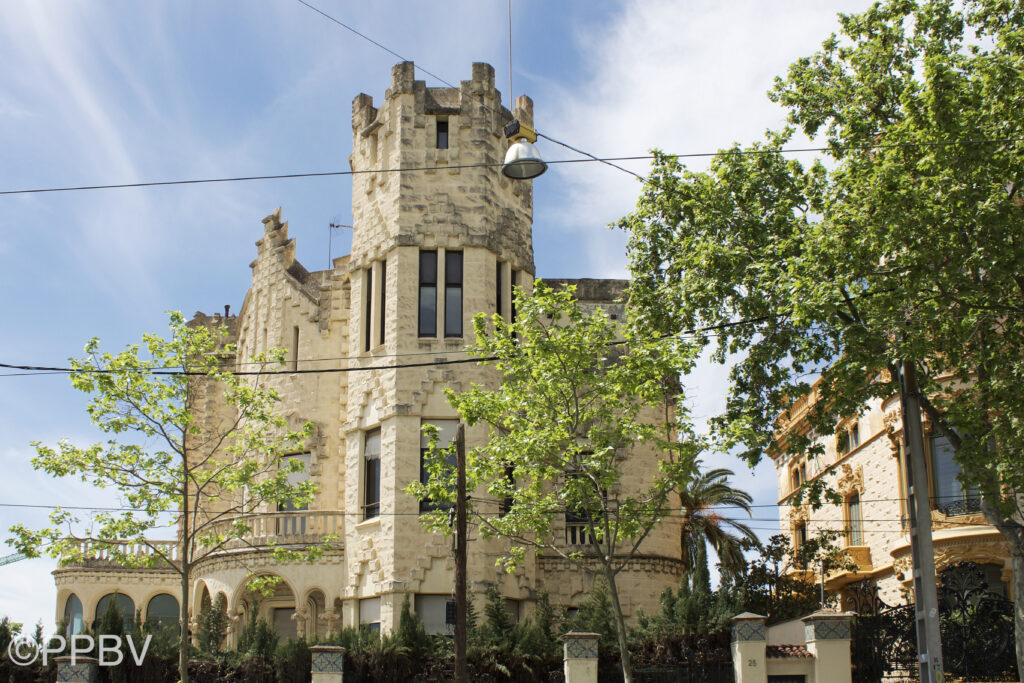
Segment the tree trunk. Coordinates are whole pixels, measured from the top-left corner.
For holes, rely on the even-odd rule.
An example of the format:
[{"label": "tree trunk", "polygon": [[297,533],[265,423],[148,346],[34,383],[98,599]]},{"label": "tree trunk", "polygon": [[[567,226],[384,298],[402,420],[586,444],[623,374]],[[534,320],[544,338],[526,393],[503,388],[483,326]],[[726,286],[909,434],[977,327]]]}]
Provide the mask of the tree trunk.
[{"label": "tree trunk", "polygon": [[613,607],[616,623],[616,632],[620,655],[621,666],[625,683],[632,683],[632,667],[628,647],[626,626],[617,590],[615,573],[611,569],[606,563],[604,573],[608,584],[609,594]]},{"label": "tree trunk", "polygon": [[1013,577],[1014,616],[1015,630],[1015,648],[1019,679],[1024,681],[1024,551],[1018,546],[1011,546]]},{"label": "tree trunk", "polygon": [[184,555],[181,559],[181,600],[179,620],[180,626],[180,632],[178,654],[179,683],[189,683],[189,674],[188,670],[190,637],[188,611],[190,588],[190,568]]}]

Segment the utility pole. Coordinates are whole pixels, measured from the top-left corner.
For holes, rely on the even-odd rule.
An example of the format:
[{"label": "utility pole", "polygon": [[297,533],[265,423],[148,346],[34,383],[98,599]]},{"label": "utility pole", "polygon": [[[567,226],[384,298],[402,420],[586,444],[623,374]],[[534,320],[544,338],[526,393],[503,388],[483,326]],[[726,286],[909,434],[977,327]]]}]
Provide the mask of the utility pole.
[{"label": "utility pole", "polygon": [[930,505],[921,418],[920,395],[915,366],[912,361],[902,360],[901,365],[900,390],[908,488],[911,550],[915,608],[919,679],[920,683],[943,683],[944,677],[933,542],[932,538]]},{"label": "utility pole", "polygon": [[456,603],[455,644],[455,683],[468,683],[466,667],[467,651],[467,509],[465,436],[464,425],[460,422],[457,428],[455,439],[456,447],[456,466],[457,470],[456,499],[455,598]]}]

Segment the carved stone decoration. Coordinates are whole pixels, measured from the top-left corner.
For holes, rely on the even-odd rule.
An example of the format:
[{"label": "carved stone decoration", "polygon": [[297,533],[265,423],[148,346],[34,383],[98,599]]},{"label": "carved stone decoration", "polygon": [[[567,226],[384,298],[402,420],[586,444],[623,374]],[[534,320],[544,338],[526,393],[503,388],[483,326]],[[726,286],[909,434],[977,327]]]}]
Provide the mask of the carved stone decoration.
[{"label": "carved stone decoration", "polygon": [[788,514],[791,525],[794,525],[802,523],[807,523],[809,519],[809,510],[807,505],[802,505],[800,506],[795,506],[790,508]]},{"label": "carved stone decoration", "polygon": [[1009,545],[1003,541],[992,541],[987,540],[980,542],[966,542],[938,545],[935,550],[935,566],[937,571],[962,562],[970,562],[981,565],[986,564],[1004,565],[1005,560],[1009,555]]},{"label": "carved stone decoration", "polygon": [[844,498],[848,498],[854,494],[863,495],[864,491],[863,470],[861,466],[853,468],[848,464],[843,463],[839,469],[840,473],[837,482],[837,490]]},{"label": "carved stone decoration", "polygon": [[886,435],[890,442],[890,454],[893,458],[899,456],[902,437],[902,422],[898,409],[884,413],[883,420]]},{"label": "carved stone decoration", "polygon": [[904,582],[911,580],[912,576],[911,570],[912,566],[912,560],[908,554],[893,561],[892,566],[894,574],[899,581]]}]

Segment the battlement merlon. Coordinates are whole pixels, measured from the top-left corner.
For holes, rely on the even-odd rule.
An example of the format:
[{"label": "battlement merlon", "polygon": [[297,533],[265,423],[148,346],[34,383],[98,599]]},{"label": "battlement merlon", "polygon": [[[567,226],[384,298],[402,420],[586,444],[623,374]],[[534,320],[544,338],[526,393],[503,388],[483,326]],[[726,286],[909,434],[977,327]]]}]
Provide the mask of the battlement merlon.
[{"label": "battlement merlon", "polygon": [[[517,97],[511,111],[501,103],[503,94],[495,88],[494,68],[489,64],[478,62],[472,64],[472,78],[461,82],[459,88],[445,87],[426,87],[426,81],[415,79],[415,66],[413,62],[401,62],[392,68],[391,86],[385,92],[385,103],[403,94],[413,94],[414,115],[435,114],[467,115],[492,113],[497,115],[497,123],[501,126],[515,118],[525,125],[533,127],[533,100],[525,95]],[[352,101],[352,125],[354,133],[366,135],[382,123],[379,119],[379,108],[374,107],[374,97],[361,92]]]},{"label": "battlement merlon", "polygon": [[222,350],[226,345],[237,343],[239,316],[230,314],[230,305],[225,305],[224,314],[216,313],[209,315],[199,311],[195,312],[187,324],[191,328],[204,327],[211,330],[224,327],[229,333],[224,336],[216,335],[218,350]]}]

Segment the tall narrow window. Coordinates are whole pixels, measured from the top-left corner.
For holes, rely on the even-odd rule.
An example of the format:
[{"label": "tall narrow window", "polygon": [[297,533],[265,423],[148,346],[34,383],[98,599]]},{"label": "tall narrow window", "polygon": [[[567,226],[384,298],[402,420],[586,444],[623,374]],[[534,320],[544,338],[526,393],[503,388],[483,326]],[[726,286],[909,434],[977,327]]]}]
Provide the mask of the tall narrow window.
[{"label": "tall narrow window", "polygon": [[858,493],[854,493],[847,501],[849,522],[848,543],[852,546],[860,546],[864,544],[863,535],[863,527],[860,498]]},{"label": "tall narrow window", "polygon": [[[429,419],[421,421],[421,428],[423,424],[433,424],[437,427],[438,441],[438,448],[444,448],[448,446],[454,441],[459,422],[458,420]],[[429,449],[429,440],[421,429],[420,462],[420,482],[426,485],[430,479],[426,461],[426,455]],[[420,511],[424,512],[436,509],[440,506],[427,498],[420,502]],[[456,465],[454,455],[446,461],[453,469]]]},{"label": "tall narrow window", "polygon": [[496,285],[495,292],[495,312],[499,315],[503,315],[503,263],[499,260],[496,261],[495,276],[495,281]]},{"label": "tall narrow window", "polygon": [[380,273],[379,300],[379,339],[378,343],[382,345],[385,343],[386,323],[386,317],[387,275],[387,263],[386,258],[381,261]]},{"label": "tall narrow window", "polygon": [[[288,455],[283,458],[282,465],[295,459],[303,463],[302,469],[298,471],[289,471],[286,476],[287,484],[293,487],[310,480],[311,453],[307,452]],[[306,517],[302,515],[280,515],[275,522],[276,535],[287,535],[304,534],[306,530]],[[290,499],[277,505],[278,512],[298,512],[308,510],[308,503],[304,502],[300,503]],[[289,469],[291,465],[286,465]]]},{"label": "tall narrow window", "polygon": [[518,271],[512,270],[510,276],[510,283],[511,299],[510,322],[515,323],[517,315],[516,304],[516,296],[515,289],[518,285]]},{"label": "tall narrow window", "polygon": [[447,149],[449,146],[449,125],[448,120],[444,120],[438,119],[436,123],[436,147],[439,149]]},{"label": "tall narrow window", "polygon": [[[288,485],[293,487],[310,480],[311,453],[307,452],[287,455],[282,458],[282,465],[290,470],[290,463],[294,458],[303,463],[302,468],[297,471],[289,471],[286,476],[286,480]],[[277,504],[278,511],[284,512],[289,511],[303,511],[308,509],[308,503],[304,502],[299,504],[290,499]]]},{"label": "tall narrow window", "polygon": [[299,348],[299,327],[294,325],[293,330],[292,348],[291,352],[292,356],[291,361],[291,368],[294,372],[298,370]]},{"label": "tall narrow window", "polygon": [[364,350],[369,351],[372,344],[372,311],[373,307],[372,286],[373,275],[372,271],[372,267],[366,269],[365,274],[365,293],[364,330]]},{"label": "tall narrow window", "polygon": [[850,450],[857,448],[861,442],[860,433],[859,422],[854,422],[850,429]]},{"label": "tall narrow window", "polygon": [[379,516],[380,510],[381,443],[381,430],[377,428],[366,432],[364,438],[364,519],[370,519]]},{"label": "tall narrow window", "polygon": [[462,303],[463,265],[463,252],[447,251],[445,255],[445,321],[444,328],[446,337],[459,337],[463,336]]},{"label": "tall narrow window", "polygon": [[437,251],[421,251],[419,267],[419,314],[418,333],[420,337],[431,337],[436,336],[437,315]]},{"label": "tall narrow window", "polygon": [[[799,552],[807,542],[807,532],[806,523],[800,522],[794,527],[794,551]],[[806,569],[806,562],[800,559],[794,563],[798,569]]]},{"label": "tall narrow window", "polygon": [[847,431],[842,431],[837,434],[837,457],[839,457],[850,452],[851,448],[850,441],[850,435]]}]

